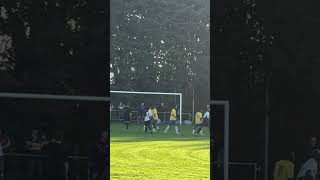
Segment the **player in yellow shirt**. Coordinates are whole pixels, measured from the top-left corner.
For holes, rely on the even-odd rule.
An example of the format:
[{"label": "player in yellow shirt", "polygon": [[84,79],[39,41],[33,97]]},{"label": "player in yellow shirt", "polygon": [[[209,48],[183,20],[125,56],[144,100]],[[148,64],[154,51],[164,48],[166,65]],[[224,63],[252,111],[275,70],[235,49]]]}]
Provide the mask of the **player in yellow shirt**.
[{"label": "player in yellow shirt", "polygon": [[192,134],[195,134],[195,132],[197,129],[197,127],[198,129],[201,122],[202,116],[202,108],[200,111],[196,113],[195,118],[195,125],[193,129]]},{"label": "player in yellow shirt", "polygon": [[294,165],[292,161],[294,157],[293,158],[293,154],[291,155],[292,157],[290,158],[287,159],[289,160],[280,160],[276,162],[273,177],[274,175],[274,180],[293,180],[294,178]]},{"label": "player in yellow shirt", "polygon": [[176,108],[173,108],[171,111],[170,116],[169,123],[166,129],[165,128],[165,133],[167,133],[168,129],[169,131],[170,126],[175,126],[176,134],[180,134],[178,129],[176,119],[177,119],[176,116]]},{"label": "player in yellow shirt", "polygon": [[153,125],[155,129],[156,129],[158,133],[160,132],[160,128],[161,120],[159,118],[158,113],[155,105],[153,109],[152,108],[153,121],[154,119]]}]

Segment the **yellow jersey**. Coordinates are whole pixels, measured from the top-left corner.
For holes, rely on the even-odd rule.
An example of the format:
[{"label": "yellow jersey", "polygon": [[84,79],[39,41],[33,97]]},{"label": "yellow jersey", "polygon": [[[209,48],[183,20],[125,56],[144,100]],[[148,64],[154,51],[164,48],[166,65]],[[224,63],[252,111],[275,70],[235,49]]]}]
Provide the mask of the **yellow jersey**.
[{"label": "yellow jersey", "polygon": [[157,110],[158,109],[154,108],[152,110],[152,116],[154,120],[159,120],[157,112]]},{"label": "yellow jersey", "polygon": [[174,107],[171,111],[170,120],[176,120],[176,111]]},{"label": "yellow jersey", "polygon": [[197,112],[195,116],[195,124],[200,124],[202,116],[202,113],[201,112]]},{"label": "yellow jersey", "polygon": [[291,161],[287,160],[281,160],[277,162],[276,163],[274,171],[274,180],[288,180],[289,178],[293,179],[294,177],[294,165]]}]

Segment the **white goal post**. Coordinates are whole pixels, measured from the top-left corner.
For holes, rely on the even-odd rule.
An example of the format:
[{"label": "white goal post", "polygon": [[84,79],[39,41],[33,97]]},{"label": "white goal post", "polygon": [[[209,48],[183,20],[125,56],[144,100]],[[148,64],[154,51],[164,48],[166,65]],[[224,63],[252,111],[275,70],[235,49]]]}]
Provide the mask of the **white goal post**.
[{"label": "white goal post", "polygon": [[129,91],[110,91],[110,93],[125,94],[134,94],[151,95],[164,95],[179,96],[180,100],[180,111],[179,109],[180,113],[179,119],[180,121],[180,125],[182,125],[182,93],[172,93],[156,92],[145,92]]},{"label": "white goal post", "polygon": [[224,176],[224,180],[229,180],[229,113],[230,109],[229,101],[224,100],[222,101],[211,100],[210,104],[213,105],[219,105],[224,106],[224,152],[223,165],[224,173],[223,171]]}]

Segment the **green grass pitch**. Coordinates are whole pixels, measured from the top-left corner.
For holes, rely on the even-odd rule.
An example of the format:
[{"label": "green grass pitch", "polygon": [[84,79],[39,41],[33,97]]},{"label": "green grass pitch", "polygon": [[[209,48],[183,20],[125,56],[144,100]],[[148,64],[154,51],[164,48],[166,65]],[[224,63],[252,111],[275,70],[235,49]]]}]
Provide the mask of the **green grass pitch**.
[{"label": "green grass pitch", "polygon": [[124,124],[118,123],[111,123],[111,135],[110,139],[111,149],[110,148],[111,154],[110,161],[111,165],[110,174],[112,180],[131,180],[135,179],[142,180],[194,180],[205,180],[210,179],[210,139],[208,129],[205,128],[203,136],[193,137],[192,134],[192,125],[179,126],[180,135],[176,135],[173,127],[172,126],[167,134],[162,133],[166,127],[162,125],[160,134],[145,134],[143,131],[143,125],[137,125],[131,124],[129,130],[125,130]]}]

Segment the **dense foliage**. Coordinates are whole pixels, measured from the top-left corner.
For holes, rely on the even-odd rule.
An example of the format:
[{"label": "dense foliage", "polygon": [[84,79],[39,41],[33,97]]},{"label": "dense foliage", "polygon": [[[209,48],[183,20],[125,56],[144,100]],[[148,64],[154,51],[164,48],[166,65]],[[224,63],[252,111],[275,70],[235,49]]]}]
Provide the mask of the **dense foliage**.
[{"label": "dense foliage", "polygon": [[[52,94],[107,96],[106,88],[108,84],[106,73],[108,69],[106,44],[108,31],[106,17],[109,13],[106,5],[107,1],[72,0],[67,1],[59,0],[2,0],[0,4],[0,92],[14,92]],[[53,131],[58,128],[65,130],[69,139],[84,134],[82,145],[87,139],[95,136],[99,128],[106,127],[107,123],[106,119],[107,113],[105,103],[87,103],[56,101],[2,99],[0,103],[2,118],[1,127],[8,130],[8,135],[17,137],[16,141],[22,141],[30,132],[31,128],[39,128]],[[16,142],[17,146],[24,142]]]},{"label": "dense foliage", "polygon": [[[210,38],[209,33],[210,9],[208,0],[174,0],[176,1],[168,0],[159,1],[151,0],[111,0],[111,54],[110,69],[115,75],[115,82],[110,88],[113,90],[151,91],[174,92],[183,92],[185,100],[184,105],[190,113],[192,105],[192,88],[195,88],[197,106],[205,107],[209,99],[209,56]],[[159,98],[158,104],[163,97],[151,97],[154,98]]]},{"label": "dense foliage", "polygon": [[9,0],[3,1],[0,5],[0,67],[3,78],[8,79],[9,84],[1,83],[3,92],[8,87],[12,91],[18,91],[17,87],[24,92],[31,92],[61,94],[94,95],[105,95],[103,88],[107,87],[102,82],[106,80],[107,63],[105,46],[106,42],[107,25],[106,20],[106,1],[93,1],[79,0],[63,1],[59,0],[51,1],[41,0],[31,1]]}]

